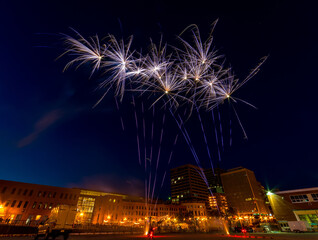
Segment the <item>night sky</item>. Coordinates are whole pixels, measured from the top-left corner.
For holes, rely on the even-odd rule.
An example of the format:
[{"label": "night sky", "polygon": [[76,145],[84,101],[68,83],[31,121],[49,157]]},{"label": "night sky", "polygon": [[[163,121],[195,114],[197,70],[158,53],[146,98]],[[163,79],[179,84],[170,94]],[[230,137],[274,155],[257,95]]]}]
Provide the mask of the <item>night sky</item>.
[{"label": "night sky", "polygon": [[[82,187],[134,194],[142,194],[144,175],[143,169],[139,166],[136,141],[136,128],[133,121],[131,103],[125,98],[118,111],[113,95],[109,94],[97,108],[92,108],[102,93],[96,90],[98,75],[91,78],[87,66],[78,69],[72,68],[63,73],[63,69],[69,58],[56,59],[63,51],[61,33],[74,34],[70,28],[74,28],[86,37],[98,34],[101,38],[109,33],[125,38],[134,35],[133,48],[147,48],[150,37],[157,41],[163,33],[163,39],[172,44],[177,43],[176,36],[189,24],[198,24],[203,37],[207,36],[214,21],[218,19],[214,34],[214,46],[223,54],[237,76],[242,80],[263,56],[269,56],[258,74],[237,92],[237,96],[255,105],[257,110],[243,104],[235,105],[248,137],[246,141],[234,115],[229,114],[227,104],[220,106],[224,139],[224,152],[221,148],[221,162],[218,159],[210,114],[201,114],[207,126],[207,135],[215,166],[227,169],[241,166],[254,170],[258,180],[268,189],[277,188],[284,190],[317,186],[318,177],[317,170],[317,149],[318,119],[316,91],[318,84],[317,78],[318,34],[318,16],[314,5],[298,1],[266,1],[179,1],[144,1],[119,1],[115,3],[108,1],[0,1],[1,56],[0,61],[0,156],[1,162],[0,179],[67,187]],[[160,166],[160,175],[169,168],[188,163],[196,164],[185,142],[180,135],[169,167],[166,158],[178,129],[172,119],[167,118],[163,155]],[[188,126],[197,147],[203,166],[209,167],[200,126],[193,120]],[[229,146],[229,128],[227,118],[232,118],[232,147]],[[167,197],[169,182],[167,177],[161,197]],[[126,126],[123,132],[121,125],[121,116]]]}]

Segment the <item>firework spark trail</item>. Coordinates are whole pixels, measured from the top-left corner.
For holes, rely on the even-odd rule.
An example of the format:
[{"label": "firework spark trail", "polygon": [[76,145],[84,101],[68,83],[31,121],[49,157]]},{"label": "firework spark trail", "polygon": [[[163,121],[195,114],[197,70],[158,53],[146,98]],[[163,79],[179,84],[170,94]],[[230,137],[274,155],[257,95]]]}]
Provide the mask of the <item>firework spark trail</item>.
[{"label": "firework spark trail", "polygon": [[229,145],[231,148],[232,144],[232,128],[231,113],[230,104],[228,105],[229,107],[229,112],[228,110],[229,114],[229,137],[230,137],[229,141]]},{"label": "firework spark trail", "polygon": [[224,142],[223,137],[222,126],[221,117],[218,105],[217,108],[219,121],[219,125],[220,133],[221,144],[223,152],[224,152]]},{"label": "firework spark trail", "polygon": [[[155,105],[160,104],[162,109],[168,107],[170,112],[177,124],[198,166],[202,165],[180,114],[175,115],[180,106],[186,105],[185,111],[190,119],[194,108],[196,108],[211,165],[214,172],[210,150],[199,110],[204,109],[211,112],[213,121],[219,161],[221,161],[220,142],[224,152],[224,144],[222,124],[219,105],[228,99],[233,108],[235,115],[246,138],[246,133],[240,120],[233,103],[241,102],[254,108],[253,105],[232,95],[259,72],[260,68],[265,61],[267,57],[262,58],[256,67],[250,71],[249,75],[242,81],[236,78],[230,68],[225,68],[225,58],[214,49],[212,33],[217,21],[212,24],[212,29],[208,38],[203,42],[197,25],[191,25],[182,32],[178,37],[181,47],[172,47],[173,52],[169,52],[168,44],[162,42],[162,37],[158,45],[151,41],[149,51],[145,56],[131,48],[133,37],[129,37],[127,41],[117,39],[112,35],[108,35],[106,42],[102,43],[97,36],[86,39],[76,31],[77,39],[64,35],[66,50],[61,56],[68,55],[74,58],[66,64],[64,70],[75,64],[77,68],[85,64],[92,66],[90,77],[100,69],[104,81],[99,87],[105,89],[104,93],[94,106],[98,105],[110,90],[114,89],[115,96],[122,102],[125,91],[131,91],[147,95],[152,102],[152,117],[151,132],[146,134],[145,107],[142,101],[141,106],[142,119],[138,120],[136,103],[133,95],[132,98],[137,136],[138,159],[140,166],[143,157],[145,161],[145,187],[146,205],[151,197],[152,202],[157,181],[157,175],[161,152],[165,114],[164,110],[163,120],[158,149],[156,165],[152,164],[154,152],[154,146]],[[219,136],[214,115],[214,108],[217,108],[220,136]],[[188,41],[182,36],[187,30],[192,36],[192,42]],[[232,123],[230,118],[230,147],[232,144]],[[141,148],[142,142],[139,134],[143,134],[144,157]],[[151,137],[151,145],[149,150],[149,144],[147,140],[149,133]],[[168,161],[168,166],[174,153],[172,149]],[[150,164],[147,164],[147,151],[149,155]],[[120,114],[122,127],[124,131],[124,123]],[[116,98],[115,98],[117,110],[120,109]],[[179,138],[177,134],[173,147]],[[152,191],[149,189],[153,186]]]},{"label": "firework spark trail", "polygon": [[139,134],[138,122],[137,115],[136,110],[137,112],[136,108],[134,96],[132,96],[133,103],[134,109],[135,122],[136,126],[137,136],[136,135],[137,139],[137,143],[138,155],[139,163],[141,166],[141,154],[140,149]]},{"label": "firework spark trail", "polygon": [[171,109],[169,109],[171,114],[175,120],[187,143],[197,164],[200,165],[200,162],[195,150],[193,146],[190,138],[185,128],[183,128],[184,126],[184,124],[180,116],[181,115],[178,115],[180,122],[177,119]]},{"label": "firework spark trail", "polygon": [[156,185],[158,169],[160,159],[161,151],[162,142],[164,130],[165,118],[165,110],[163,116],[162,120],[162,124],[161,133],[160,135],[159,146],[157,158],[155,171],[155,175],[154,179],[152,195],[151,199],[153,199],[155,187]]},{"label": "firework spark trail", "polygon": [[64,68],[63,72],[72,65],[78,62],[78,66],[75,68],[79,68],[82,65],[89,62],[93,64],[93,68],[90,77],[97,70],[100,68],[102,60],[106,53],[107,49],[106,45],[100,46],[100,42],[98,37],[96,34],[95,38],[90,37],[90,41],[86,40],[83,36],[73,29],[72,29],[79,38],[80,39],[76,39],[70,36],[63,34],[65,41],[68,50],[58,57],[59,58],[66,54],[76,57],[72,61],[68,62]]},{"label": "firework spark trail", "polygon": [[214,174],[214,169],[212,161],[212,159],[209,148],[206,136],[204,129],[203,123],[199,112],[198,108],[196,107],[197,112],[201,127],[202,132],[206,146],[207,152],[210,162],[213,174]]},{"label": "firework spark trail", "polygon": [[155,113],[155,105],[153,105],[152,120],[151,135],[151,140],[150,155],[150,162],[152,161],[153,151],[154,135],[154,129]]},{"label": "firework spark trail", "polygon": [[145,116],[144,111],[144,105],[142,101],[141,104],[142,117],[143,129],[143,133],[144,149],[144,158],[145,168],[145,172],[147,169],[147,150],[146,135],[145,117],[143,116]]},{"label": "firework spark trail", "polygon": [[247,135],[243,126],[238,115],[236,110],[235,109],[233,105],[232,106],[234,111],[237,119],[241,128],[243,132],[245,140],[246,139],[248,139]]},{"label": "firework spark trail", "polygon": [[159,191],[159,194],[158,192],[154,207],[153,208],[153,214],[154,214],[159,198],[160,192],[163,186],[165,180],[166,174],[166,170],[163,176],[163,177]]},{"label": "firework spark trail", "polygon": [[169,166],[172,158],[173,152],[173,151],[176,145],[178,138],[179,134],[177,134],[173,144],[171,152],[169,157],[168,164]]},{"label": "firework spark trail", "polygon": [[218,152],[219,161],[221,161],[221,156],[219,146],[218,135],[216,125],[214,114],[214,110],[211,111],[212,115],[213,122],[215,135],[216,139],[216,143]]},{"label": "firework spark trail", "polygon": [[122,115],[121,116],[119,106],[116,96],[115,99],[116,107],[118,111],[120,116],[121,125],[123,132],[124,130],[124,125]]}]

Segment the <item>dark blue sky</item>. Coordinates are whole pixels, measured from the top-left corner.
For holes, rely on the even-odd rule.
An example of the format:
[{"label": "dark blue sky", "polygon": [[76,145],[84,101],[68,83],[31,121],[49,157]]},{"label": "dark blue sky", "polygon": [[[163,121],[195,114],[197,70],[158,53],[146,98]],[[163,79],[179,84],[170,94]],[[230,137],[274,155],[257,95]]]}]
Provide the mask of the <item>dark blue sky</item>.
[{"label": "dark blue sky", "polygon": [[[101,93],[94,90],[99,79],[90,79],[87,68],[71,69],[63,73],[63,68],[69,59],[54,60],[63,52],[59,33],[72,34],[70,26],[85,36],[97,34],[101,37],[111,33],[124,38],[134,34],[134,48],[147,47],[150,37],[158,39],[161,32],[169,43],[176,43],[175,36],[190,24],[198,24],[203,35],[207,35],[213,20],[219,19],[214,35],[215,45],[231,65],[238,77],[244,78],[263,56],[270,55],[258,75],[239,91],[238,96],[258,107],[257,111],[241,103],[237,108],[249,139],[245,140],[233,114],[233,147],[226,146],[219,166],[226,169],[239,166],[243,166],[255,171],[257,178],[265,187],[287,189],[317,186],[317,132],[318,117],[316,91],[318,84],[316,71],[317,67],[318,46],[317,15],[314,6],[300,2],[284,1],[213,1],[206,3],[196,0],[190,4],[183,1],[171,3],[167,1],[132,1],[113,3],[101,1],[1,1],[0,11],[1,49],[0,70],[0,178],[10,180],[52,185],[91,187],[104,184],[104,190],[140,193],[145,175],[138,163],[136,136],[129,99],[118,111],[113,98],[109,96],[97,108],[91,109]],[[186,163],[195,163],[181,135],[169,167],[163,159],[160,171]],[[194,121],[190,125],[203,165],[207,165],[200,128]],[[165,145],[168,152],[178,129],[170,118],[167,124]],[[218,163],[214,139],[211,133],[209,142],[214,161]],[[126,121],[125,132],[121,130],[120,115]],[[211,115],[202,114],[204,121],[209,124]],[[224,123],[224,139],[228,142],[226,122]],[[228,117],[227,107],[220,112]]]}]

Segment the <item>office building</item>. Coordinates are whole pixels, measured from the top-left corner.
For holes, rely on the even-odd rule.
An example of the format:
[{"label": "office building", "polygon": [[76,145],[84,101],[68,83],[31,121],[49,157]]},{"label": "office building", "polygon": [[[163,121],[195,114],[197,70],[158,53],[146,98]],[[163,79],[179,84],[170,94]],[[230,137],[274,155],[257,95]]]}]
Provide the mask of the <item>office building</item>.
[{"label": "office building", "polygon": [[193,201],[199,201],[208,202],[208,192],[207,185],[201,176],[205,172],[202,168],[189,164],[188,164],[170,170],[171,184],[171,197],[172,203],[177,204],[182,202]]},{"label": "office building", "polygon": [[221,174],[221,178],[224,190],[227,200],[228,204],[240,215],[266,215],[270,213],[265,203],[265,194],[260,184],[256,179],[253,171],[242,167],[229,170],[226,172]]}]

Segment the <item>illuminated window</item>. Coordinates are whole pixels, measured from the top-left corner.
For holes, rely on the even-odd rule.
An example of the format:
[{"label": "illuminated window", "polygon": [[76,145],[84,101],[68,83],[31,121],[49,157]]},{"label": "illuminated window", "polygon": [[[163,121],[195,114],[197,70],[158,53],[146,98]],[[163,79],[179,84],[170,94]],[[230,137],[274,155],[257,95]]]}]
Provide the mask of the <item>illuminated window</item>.
[{"label": "illuminated window", "polygon": [[32,206],[33,210],[36,206],[37,204],[37,202],[34,202]]},{"label": "illuminated window", "polygon": [[39,209],[42,207],[43,203],[41,201],[38,206],[38,210]]},{"label": "illuminated window", "polygon": [[43,194],[42,193],[40,190],[38,193],[38,197],[39,197]]},{"label": "illuminated window", "polygon": [[52,209],[53,207],[53,203],[50,203],[49,207],[48,208],[48,209]]},{"label": "illuminated window", "polygon": [[44,203],[44,205],[43,209],[46,209],[48,205],[47,203]]}]

